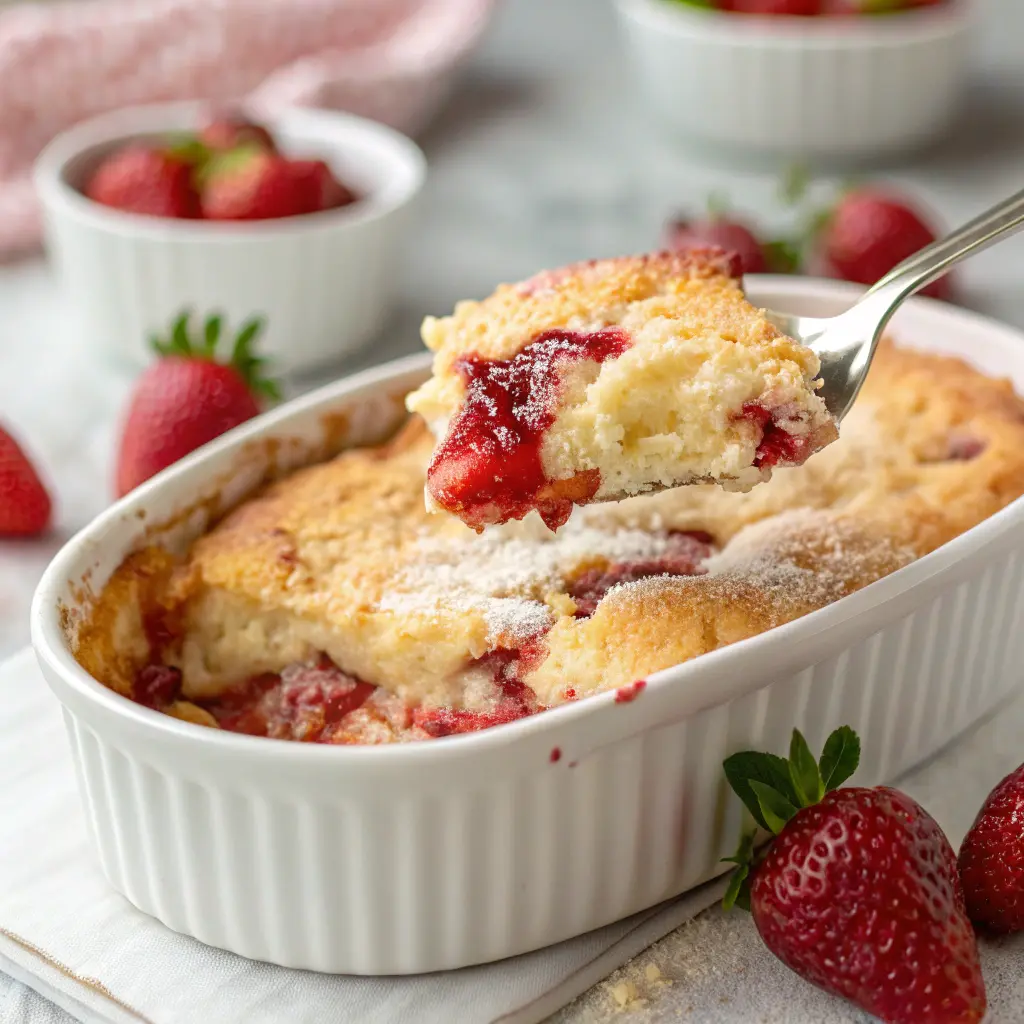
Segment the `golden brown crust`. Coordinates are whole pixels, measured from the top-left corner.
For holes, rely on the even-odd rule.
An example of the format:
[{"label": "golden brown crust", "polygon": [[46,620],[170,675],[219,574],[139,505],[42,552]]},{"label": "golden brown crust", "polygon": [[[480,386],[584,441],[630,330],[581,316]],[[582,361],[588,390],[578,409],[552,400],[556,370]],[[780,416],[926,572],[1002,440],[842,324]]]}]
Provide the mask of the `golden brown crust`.
[{"label": "golden brown crust", "polygon": [[162,638],[153,634],[162,626],[169,609],[167,596],[168,585],[175,568],[175,561],[169,553],[157,547],[149,547],[128,557],[114,573],[78,629],[75,656],[84,669],[93,676],[124,695],[130,695],[135,674],[158,653],[151,650]]},{"label": "golden brown crust", "polygon": [[748,343],[767,342],[782,336],[766,320],[755,315],[744,297],[733,261],[718,252],[664,252],[581,262],[551,271],[545,271],[520,283],[499,285],[493,294],[483,300],[458,302],[452,316],[426,319],[422,329],[424,344],[441,355],[434,373],[446,372],[454,360],[470,351],[484,359],[508,359],[540,332],[591,321],[598,310],[611,314],[605,322],[615,322],[614,311],[625,311],[634,303],[651,301],[649,316],[683,317],[694,323],[715,323],[724,337]]},{"label": "golden brown crust", "polygon": [[[492,648],[521,644],[532,632],[545,632],[542,655],[523,676],[543,704],[616,686],[784,623],[851,593],[948,541],[1024,494],[1024,404],[1007,382],[988,379],[956,359],[921,354],[884,344],[840,440],[799,468],[784,470],[749,494],[729,494],[716,487],[690,487],[582,510],[556,538],[529,521],[478,536],[450,518],[430,515],[423,508],[422,483],[431,441],[417,419],[384,448],[351,452],[294,474],[240,507],[197,543],[168,583],[170,558],[152,551],[130,558],[109,583],[81,633],[77,657],[87,669],[122,692],[142,659],[126,608],[163,603],[184,616],[184,647],[168,657],[186,668],[186,697],[215,693],[237,671],[272,669],[322,648],[344,670],[416,702],[472,704],[474,661]],[[588,618],[576,618],[571,585],[586,568],[659,557],[667,530],[708,531],[719,547],[702,576],[645,579],[611,590]],[[234,637],[249,630],[249,648]]]}]

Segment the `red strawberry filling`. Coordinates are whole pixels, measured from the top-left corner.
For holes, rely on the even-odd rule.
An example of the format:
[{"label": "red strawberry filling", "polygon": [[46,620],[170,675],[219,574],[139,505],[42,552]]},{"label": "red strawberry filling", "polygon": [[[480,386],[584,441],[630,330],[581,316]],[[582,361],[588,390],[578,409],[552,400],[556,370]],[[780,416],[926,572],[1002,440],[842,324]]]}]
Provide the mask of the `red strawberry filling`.
[{"label": "red strawberry filling", "polygon": [[742,406],[741,417],[749,420],[761,427],[762,435],[755,453],[754,466],[758,468],[770,468],[777,465],[800,465],[814,452],[814,443],[810,434],[796,435],[780,427],[775,419],[773,412],[757,403],[749,402]]},{"label": "red strawberry filling", "polygon": [[433,737],[472,732],[517,720],[543,710],[532,690],[522,682],[521,675],[543,658],[543,645],[539,637],[515,649],[499,649],[486,654],[476,663],[492,673],[499,695],[492,708],[482,711],[444,707],[420,707],[413,710],[413,722]]},{"label": "red strawberry filling", "polygon": [[986,448],[986,443],[980,439],[966,434],[953,434],[949,437],[947,459],[951,461],[970,461],[980,455]]},{"label": "red strawberry filling", "polygon": [[[379,719],[397,730],[414,729],[420,736],[439,737],[476,731],[513,721],[543,710],[532,690],[521,681],[521,674],[543,657],[543,644],[539,637],[515,649],[501,649],[490,652],[474,663],[491,671],[496,687],[496,699],[486,710],[420,706],[395,714],[397,700],[378,688],[342,671],[324,654],[313,664],[298,663],[286,667],[282,672],[257,675],[211,699],[197,701],[226,731],[304,742],[338,743],[359,742],[367,722],[355,720],[361,715]],[[157,664],[145,667],[137,674],[131,699],[150,707],[164,709],[180,696],[181,674],[177,668]]]},{"label": "red strawberry filling", "polygon": [[576,605],[575,617],[579,619],[592,616],[600,601],[613,587],[651,577],[664,576],[692,576],[705,574],[707,570],[702,563],[712,554],[713,537],[702,531],[671,533],[667,551],[657,559],[611,563],[607,567],[587,570],[571,584],[568,591]]},{"label": "red strawberry filling", "polygon": [[364,704],[376,687],[340,670],[325,655],[314,664],[289,665],[279,676],[271,674],[256,677],[248,681],[237,696],[233,694],[205,704],[224,729],[285,739],[313,742],[320,740],[327,729]]},{"label": "red strawberry filling", "polygon": [[463,405],[433,457],[427,475],[428,488],[436,503],[479,531],[487,525],[525,517],[535,507],[551,530],[565,524],[574,505],[591,499],[601,483],[597,471],[587,471],[567,480],[551,480],[542,469],[541,445],[545,431],[553,424],[559,391],[559,372],[568,364],[584,361],[600,363],[620,356],[631,344],[626,332],[613,327],[592,332],[546,331],[509,360],[460,359],[455,366],[467,387]]},{"label": "red strawberry filling", "polygon": [[140,670],[133,683],[131,697],[136,702],[152,708],[161,708],[175,701],[180,693],[182,678],[180,670],[169,666],[156,664],[147,666]]}]

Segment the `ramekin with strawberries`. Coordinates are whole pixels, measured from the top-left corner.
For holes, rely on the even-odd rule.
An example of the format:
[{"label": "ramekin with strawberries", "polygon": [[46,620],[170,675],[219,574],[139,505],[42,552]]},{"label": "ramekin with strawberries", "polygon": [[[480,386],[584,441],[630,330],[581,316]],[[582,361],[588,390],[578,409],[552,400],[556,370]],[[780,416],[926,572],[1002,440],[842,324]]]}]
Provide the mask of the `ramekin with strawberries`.
[{"label": "ramekin with strawberries", "polygon": [[919,147],[941,136],[956,115],[966,78],[973,0],[616,0],[618,15],[644,102],[671,129],[728,157],[797,158],[843,163],[859,162]]},{"label": "ramekin with strawberries", "polygon": [[69,294],[84,344],[137,366],[153,358],[145,339],[188,310],[218,310],[236,324],[256,314],[268,323],[262,350],[279,372],[301,371],[334,362],[370,341],[383,322],[396,275],[396,255],[425,176],[425,157],[412,141],[382,125],[350,115],[318,110],[294,110],[264,124],[214,113],[201,104],[172,104],[124,109],[86,122],[55,138],[36,162],[36,183],[42,204],[48,249]]}]

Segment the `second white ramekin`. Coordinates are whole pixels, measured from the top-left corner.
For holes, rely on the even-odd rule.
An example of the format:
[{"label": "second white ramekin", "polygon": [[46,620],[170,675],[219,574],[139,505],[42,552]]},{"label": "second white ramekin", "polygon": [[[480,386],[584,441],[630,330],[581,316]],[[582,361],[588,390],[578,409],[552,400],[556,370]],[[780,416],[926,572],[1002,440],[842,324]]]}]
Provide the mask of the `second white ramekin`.
[{"label": "second white ramekin", "polygon": [[673,130],[740,158],[754,154],[794,161],[805,159],[850,162],[916,148],[940,136],[956,115],[965,85],[973,0],[950,0],[936,7],[877,17],[760,17],[693,8],[671,0],[616,0],[616,6],[643,101]]},{"label": "second white ramekin", "polygon": [[[350,445],[371,440],[402,415],[399,397],[429,372],[424,355],[340,381],[243,426],[151,480],[106,512],[65,547],[48,569],[33,600],[32,636],[44,675],[63,706],[88,826],[105,875],[134,904],[176,930],[240,954],[293,967],[357,974],[412,973],[454,968],[513,955],[566,939],[653,905],[721,872],[737,838],[741,810],[725,784],[720,762],[739,748],[786,750],[793,725],[819,750],[830,729],[849,723],[864,740],[858,785],[893,779],[940,748],[1019,686],[1024,655],[1024,500],[1020,500],[940,549],[849,597],[779,628],[654,675],[636,701],[618,704],[612,691],[480,733],[389,747],[328,747],[250,737],[193,726],[132,703],[88,676],[72,656],[70,638],[90,595],[157,522],[176,519],[172,544],[198,534],[211,514],[240,500],[270,469],[314,458],[345,414]],[[908,345],[960,355],[989,374],[1008,375],[1024,393],[1024,338],[1019,332],[934,302],[913,300],[898,315],[894,331]],[[750,278],[753,301],[814,316],[839,312],[857,292],[852,286],[794,278]]]},{"label": "second white ramekin", "polygon": [[268,124],[286,153],[327,160],[336,174],[362,196],[357,203],[337,210],[277,220],[226,223],[149,217],[121,212],[90,201],[79,190],[101,155],[123,141],[199,128],[207,110],[202,104],[168,104],[120,110],[83,123],[57,137],[38,159],[34,178],[43,208],[48,249],[69,295],[83,343],[137,367],[153,357],[147,341],[154,332],[164,332],[181,312],[192,309],[201,317],[220,311],[236,326],[257,313],[267,321],[259,346],[277,371],[300,371],[335,362],[368,342],[383,324],[399,270],[399,247],[409,225],[411,206],[425,178],[425,159],[414,142],[378,123],[332,111],[292,110]]}]

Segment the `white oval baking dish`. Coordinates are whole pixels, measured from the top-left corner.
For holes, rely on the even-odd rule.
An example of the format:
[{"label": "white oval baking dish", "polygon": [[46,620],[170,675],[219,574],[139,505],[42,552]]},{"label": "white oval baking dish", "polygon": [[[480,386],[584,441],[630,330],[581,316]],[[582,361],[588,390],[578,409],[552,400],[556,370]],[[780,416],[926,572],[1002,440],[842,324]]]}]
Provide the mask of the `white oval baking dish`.
[{"label": "white oval baking dish", "polygon": [[[414,357],[337,382],[238,429],[172,468],[108,510],[61,551],[39,585],[32,609],[32,638],[45,676],[62,704],[90,831],[106,877],[136,905],[175,929],[240,954],[293,967],[361,974],[411,973],[453,968],[517,954],[584,932],[663,900],[720,872],[739,831],[739,803],[727,795],[720,767],[723,756],[746,745],[782,751],[795,724],[818,746],[837,724],[849,723],[863,735],[862,784],[893,778],[936,751],[1019,685],[1024,633],[1018,628],[1024,595],[1024,500],[1014,504],[938,551],[837,603],[795,622],[653,676],[638,700],[617,704],[611,692],[478,734],[383,748],[322,747],[223,733],[192,726],[134,704],[91,679],[72,658],[68,640],[75,614],[155,521],[168,519],[218,489],[229,504],[254,487],[273,451],[279,465],[311,458],[345,411],[349,444],[377,435],[401,413],[397,396],[425,376],[426,357]],[[1009,328],[938,303],[919,300],[900,313],[896,329],[905,344],[962,355],[989,373],[1009,375],[1024,392],[1024,337]],[[792,278],[754,278],[748,283],[755,302],[822,315],[838,311],[856,294],[850,286]],[[203,528],[202,507],[177,525],[178,540]]]}]

